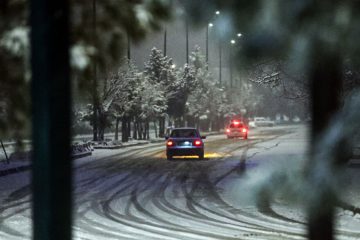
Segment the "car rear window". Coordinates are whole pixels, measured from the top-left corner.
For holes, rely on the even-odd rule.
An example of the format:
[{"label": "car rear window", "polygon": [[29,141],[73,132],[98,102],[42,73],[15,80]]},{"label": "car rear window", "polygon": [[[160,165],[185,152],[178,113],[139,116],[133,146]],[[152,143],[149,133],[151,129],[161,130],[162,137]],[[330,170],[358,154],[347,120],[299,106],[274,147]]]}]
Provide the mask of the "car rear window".
[{"label": "car rear window", "polygon": [[174,129],[171,133],[170,137],[198,137],[198,134],[196,130],[194,129]]},{"label": "car rear window", "polygon": [[243,128],[243,124],[235,124],[237,125],[233,124],[229,124],[231,125],[228,127],[233,128]]}]

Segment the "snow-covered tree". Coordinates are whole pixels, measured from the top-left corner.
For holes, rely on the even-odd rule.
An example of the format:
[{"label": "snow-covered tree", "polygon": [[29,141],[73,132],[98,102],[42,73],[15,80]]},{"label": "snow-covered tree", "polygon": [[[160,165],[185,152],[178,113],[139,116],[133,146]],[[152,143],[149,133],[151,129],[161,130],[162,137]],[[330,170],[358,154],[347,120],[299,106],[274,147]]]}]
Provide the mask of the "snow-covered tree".
[{"label": "snow-covered tree", "polygon": [[159,113],[159,136],[163,138],[165,131],[165,114],[172,115],[172,106],[170,106],[170,101],[175,95],[176,91],[178,91],[176,84],[178,80],[176,71],[175,66],[171,58],[164,56],[160,50],[153,48],[151,51],[149,59],[145,64],[144,74],[149,83],[156,85],[159,89],[164,95],[163,97],[166,99],[167,103],[166,105],[168,106],[163,112]]},{"label": "snow-covered tree", "polygon": [[195,81],[187,102],[187,114],[189,123],[208,131],[209,128],[218,129],[221,127],[223,117],[231,111],[229,107],[230,102],[228,98],[227,93],[224,88],[217,84],[211,73],[208,69],[204,57],[201,52],[199,47],[195,47],[195,50],[191,54],[191,65],[194,70]]},{"label": "snow-covered tree", "polygon": [[186,63],[183,68],[178,71],[177,76],[177,80],[171,83],[170,87],[171,91],[171,95],[168,99],[168,105],[169,107],[168,112],[170,117],[174,118],[176,126],[180,126],[184,124],[185,118],[186,108],[186,104],[191,92],[196,88],[197,84],[195,76],[195,73],[193,68]]},{"label": "snow-covered tree", "polygon": [[[124,78],[121,71],[121,73],[110,73],[101,81],[102,85],[98,90],[98,96],[97,117],[98,134],[97,139],[100,140],[104,140],[104,134],[107,127],[111,126],[112,119],[117,117],[117,113],[113,111],[114,105],[118,104],[119,100],[118,99],[122,96],[124,89]],[[92,104],[88,104],[86,113],[84,116],[84,120],[89,121],[90,125],[94,125],[94,108]],[[133,79],[127,76],[126,80]],[[124,103],[129,99],[124,99],[123,101]]]},{"label": "snow-covered tree", "polygon": [[126,59],[127,64],[123,64],[115,75],[118,80],[118,84],[119,90],[114,100],[114,104],[112,106],[112,110],[115,116],[116,120],[116,129],[115,138],[117,141],[118,135],[118,127],[121,120],[122,123],[122,141],[127,142],[129,137],[129,126],[131,118],[139,112],[139,108],[138,103],[141,93],[141,89],[140,87],[142,79],[141,75],[137,68],[132,61],[129,61]]},{"label": "snow-covered tree", "polygon": [[[170,2],[161,0],[119,1],[104,0],[95,2],[96,12],[94,16],[93,6],[91,2],[79,0],[71,0],[69,4],[71,9],[71,47],[70,52],[73,75],[79,86],[84,89],[88,89],[90,94],[95,95],[98,91],[92,91],[95,74],[92,69],[96,61],[99,82],[107,76],[109,70],[118,65],[127,36],[138,41],[148,33],[159,28],[162,21],[168,19]],[[28,38],[31,27],[28,20],[29,14],[29,5],[27,0],[5,0],[0,2],[0,67],[1,82],[0,95],[0,105],[4,113],[0,117],[0,132],[4,133],[11,129],[24,130],[30,119],[29,103],[30,95],[29,79],[30,79],[29,63],[30,42]]]},{"label": "snow-covered tree", "polygon": [[149,127],[150,121],[153,121],[156,129],[156,120],[163,115],[167,108],[167,104],[166,95],[164,89],[161,85],[161,83],[157,83],[153,84],[146,77],[141,81],[140,88],[141,92],[140,96],[138,100],[139,113],[136,117],[137,120],[136,123],[138,127],[138,131],[140,138],[147,139],[149,138]]},{"label": "snow-covered tree", "polygon": [[150,54],[149,59],[145,64],[145,68],[144,73],[150,82],[154,83],[158,83],[162,82],[163,78],[163,72],[166,68],[166,63],[165,58],[163,55],[162,51],[154,47],[154,48],[151,49],[151,53]]}]

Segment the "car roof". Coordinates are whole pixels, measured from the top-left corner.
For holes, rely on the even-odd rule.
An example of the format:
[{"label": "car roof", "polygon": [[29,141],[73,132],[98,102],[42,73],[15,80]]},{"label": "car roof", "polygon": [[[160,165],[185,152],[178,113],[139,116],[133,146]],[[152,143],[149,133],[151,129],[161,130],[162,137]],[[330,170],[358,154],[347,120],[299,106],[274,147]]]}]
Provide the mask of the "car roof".
[{"label": "car roof", "polygon": [[[233,122],[231,122],[227,125],[238,125]],[[243,124],[244,125],[246,124],[243,122],[238,122],[239,125]]]},{"label": "car roof", "polygon": [[181,127],[177,128],[173,128],[172,130],[197,130],[197,128],[189,127]]}]

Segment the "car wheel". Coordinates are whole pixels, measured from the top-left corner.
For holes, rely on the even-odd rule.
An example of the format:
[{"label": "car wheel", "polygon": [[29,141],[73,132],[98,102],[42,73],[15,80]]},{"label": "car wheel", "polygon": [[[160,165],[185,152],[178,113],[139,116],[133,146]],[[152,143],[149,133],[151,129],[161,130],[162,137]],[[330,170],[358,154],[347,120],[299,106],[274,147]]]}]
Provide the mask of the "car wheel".
[{"label": "car wheel", "polygon": [[204,153],[203,152],[198,155],[198,156],[200,160],[203,160],[204,158]]},{"label": "car wheel", "polygon": [[167,154],[167,160],[172,160],[173,158],[174,157],[170,154]]}]

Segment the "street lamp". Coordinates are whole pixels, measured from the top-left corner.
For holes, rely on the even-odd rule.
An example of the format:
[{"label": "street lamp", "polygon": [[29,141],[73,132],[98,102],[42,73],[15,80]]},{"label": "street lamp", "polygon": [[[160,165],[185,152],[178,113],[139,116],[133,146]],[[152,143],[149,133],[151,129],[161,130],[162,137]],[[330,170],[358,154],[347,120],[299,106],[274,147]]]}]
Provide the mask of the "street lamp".
[{"label": "street lamp", "polygon": [[[233,65],[232,60],[233,62],[233,57],[232,52],[234,51],[230,51],[230,66],[229,64],[230,70],[230,87],[233,87]],[[235,39],[231,39],[230,42],[232,46],[236,44],[236,40]],[[239,39],[240,37],[241,39],[242,35],[241,33],[237,33],[236,35]]]},{"label": "street lamp", "polygon": [[[210,24],[209,22],[206,28],[206,64],[207,64],[206,68],[208,71],[209,59],[209,29],[215,26],[214,25],[211,21]],[[220,11],[216,10],[218,11],[215,11],[215,13],[217,16],[220,15]]]},{"label": "street lamp", "polygon": [[220,37],[219,42],[219,83],[221,86],[222,80],[222,42]]},{"label": "street lamp", "polygon": [[131,56],[131,42],[130,37],[128,31],[127,33],[127,56],[128,64],[130,64]]},{"label": "street lamp", "polygon": [[186,27],[185,25],[186,31],[186,63],[189,64],[189,27],[188,18],[186,17],[185,23]]},{"label": "street lamp", "polygon": [[209,59],[209,28],[211,28],[215,25],[213,23],[209,23],[207,26],[206,31],[206,62],[207,66],[206,64],[206,68],[208,71]]},{"label": "street lamp", "polygon": [[164,30],[164,34],[163,39],[164,41],[163,46],[164,44],[163,49],[163,56],[165,57],[167,54],[167,30],[166,26]]}]

